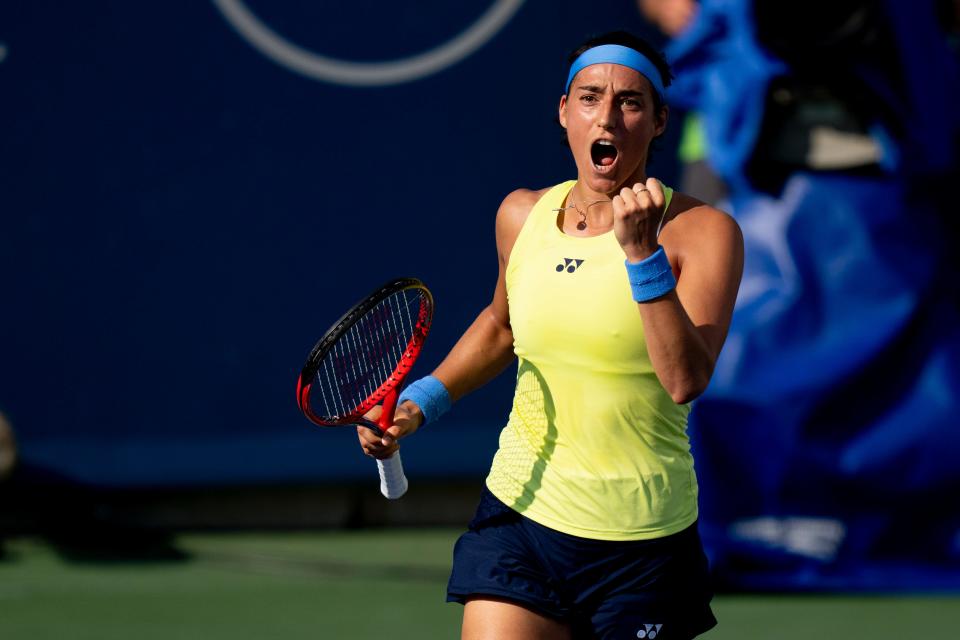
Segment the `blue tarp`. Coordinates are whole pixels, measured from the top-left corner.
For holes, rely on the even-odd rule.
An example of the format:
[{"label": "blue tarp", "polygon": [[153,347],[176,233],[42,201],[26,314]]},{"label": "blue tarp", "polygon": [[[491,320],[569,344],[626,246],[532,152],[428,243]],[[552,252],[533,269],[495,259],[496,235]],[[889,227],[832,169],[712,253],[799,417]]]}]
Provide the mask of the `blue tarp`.
[{"label": "blue tarp", "polygon": [[759,143],[769,84],[793,70],[759,44],[749,0],[704,1],[698,21],[670,46],[680,81],[671,99],[704,114],[710,163],[732,188],[729,207],[743,229],[746,247],[745,273],[730,333],[710,387],[691,413],[691,430],[701,487],[702,528],[717,575],[727,587],[743,589],[847,589],[960,588],[960,315],[956,264],[949,259],[957,239],[946,236],[946,216],[957,215],[942,186],[955,168],[960,107],[957,63],[933,20],[932,3],[884,3],[903,75],[890,68],[864,69],[860,78],[880,96],[891,97],[884,112],[898,117],[883,123],[898,161],[868,175],[794,171],[776,193],[766,193],[751,181],[748,165]]},{"label": "blue tarp", "polygon": [[708,393],[696,403],[690,426],[701,487],[703,534],[720,575],[733,586],[745,588],[887,588],[960,586],[960,317],[956,304],[956,274],[948,272],[937,233],[937,210],[911,196],[902,181],[801,174],[790,178],[781,197],[755,195],[736,200],[732,207],[744,232],[747,255],[744,278],[729,337]]}]

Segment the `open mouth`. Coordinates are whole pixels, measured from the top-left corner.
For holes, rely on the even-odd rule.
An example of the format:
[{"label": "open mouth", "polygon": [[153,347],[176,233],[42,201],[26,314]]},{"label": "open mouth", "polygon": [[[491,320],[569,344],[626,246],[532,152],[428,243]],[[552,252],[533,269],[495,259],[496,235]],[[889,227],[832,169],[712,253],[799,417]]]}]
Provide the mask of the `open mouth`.
[{"label": "open mouth", "polygon": [[601,139],[594,142],[591,146],[591,159],[595,167],[602,169],[608,168],[614,164],[618,155],[618,150],[610,140]]}]

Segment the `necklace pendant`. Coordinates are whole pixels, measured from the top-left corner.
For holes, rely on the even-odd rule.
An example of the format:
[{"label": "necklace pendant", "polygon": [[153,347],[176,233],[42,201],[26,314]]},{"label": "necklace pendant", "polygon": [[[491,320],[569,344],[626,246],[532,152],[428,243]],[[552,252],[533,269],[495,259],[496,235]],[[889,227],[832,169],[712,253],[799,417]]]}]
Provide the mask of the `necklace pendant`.
[{"label": "necklace pendant", "polygon": [[581,221],[577,223],[576,228],[581,231],[585,230],[587,227],[587,225],[585,221]]}]

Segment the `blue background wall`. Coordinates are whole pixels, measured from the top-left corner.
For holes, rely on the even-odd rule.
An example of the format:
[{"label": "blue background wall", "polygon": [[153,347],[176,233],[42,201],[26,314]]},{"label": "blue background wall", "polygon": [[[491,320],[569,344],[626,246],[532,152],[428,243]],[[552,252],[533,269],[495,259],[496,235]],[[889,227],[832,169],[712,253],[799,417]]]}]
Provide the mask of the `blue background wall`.
[{"label": "blue background wall", "polygon": [[[493,221],[499,202],[512,188],[547,186],[575,175],[554,120],[569,51],[589,34],[621,27],[648,34],[632,3],[620,0],[529,1],[488,44],[449,69],[414,82],[378,88],[353,88],[313,81],[271,62],[242,39],[211,2],[66,3],[42,1],[0,4],[0,117],[4,125],[0,170],[0,406],[17,430],[24,467],[35,478],[57,477],[104,486],[153,486],[305,481],[368,477],[372,463],[361,455],[350,430],[322,433],[299,414],[294,401],[295,378],[311,345],[344,308],[374,286],[397,275],[419,276],[433,289],[437,302],[435,326],[418,372],[429,372],[491,296],[496,275]],[[256,0],[246,3],[274,31],[316,53],[362,61],[400,58],[435,47],[471,25],[490,3],[416,2],[336,3]],[[484,473],[508,409],[511,377],[509,372],[404,447],[411,478]],[[673,168],[667,139],[653,173],[670,181]]]}]

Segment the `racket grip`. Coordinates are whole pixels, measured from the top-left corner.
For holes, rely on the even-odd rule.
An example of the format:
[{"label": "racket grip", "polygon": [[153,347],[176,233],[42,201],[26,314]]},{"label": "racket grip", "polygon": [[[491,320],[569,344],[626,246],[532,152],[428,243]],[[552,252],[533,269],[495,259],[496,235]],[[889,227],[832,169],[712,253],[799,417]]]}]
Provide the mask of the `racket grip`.
[{"label": "racket grip", "polygon": [[408,482],[404,473],[399,451],[398,451],[389,458],[377,461],[381,482],[380,488],[382,495],[388,499],[394,500],[403,496],[408,488]]}]

